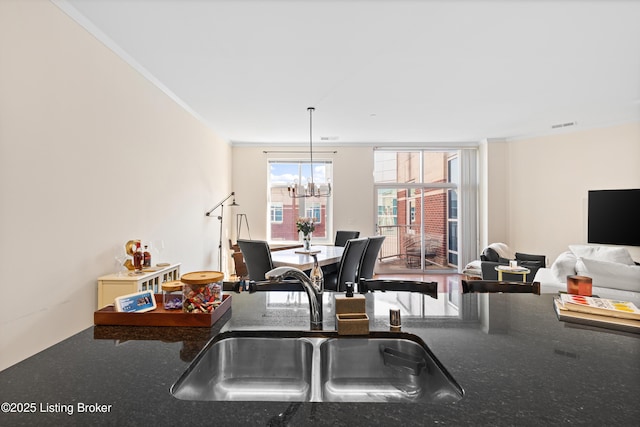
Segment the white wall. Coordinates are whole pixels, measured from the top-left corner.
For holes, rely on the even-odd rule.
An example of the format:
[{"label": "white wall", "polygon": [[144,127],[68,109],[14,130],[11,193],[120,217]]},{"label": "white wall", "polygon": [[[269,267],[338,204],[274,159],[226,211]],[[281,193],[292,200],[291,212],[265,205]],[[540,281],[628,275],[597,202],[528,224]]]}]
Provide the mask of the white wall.
[{"label": "white wall", "polygon": [[[348,147],[328,147],[322,146],[318,148],[314,146],[314,159],[333,159],[333,176],[334,230],[343,229],[360,231],[362,237],[375,235],[373,180],[373,148],[356,146]],[[287,154],[286,151],[308,150],[308,145],[296,147],[269,147],[266,155],[264,147],[233,146],[233,184],[240,207],[236,209],[236,213],[246,213],[250,225],[251,237],[255,239],[267,239],[267,201],[266,194],[268,174],[267,165],[268,159],[300,158],[301,154]],[[316,154],[316,151],[337,151],[336,154]],[[243,227],[240,237],[247,238],[246,231]]]},{"label": "white wall", "polygon": [[164,259],[182,263],[182,273],[217,267],[217,222],[203,214],[230,191],[231,147],[176,104],[48,1],[20,1],[4,0],[0,2],[0,168],[0,254],[2,277],[0,284],[4,303],[0,315],[0,370],[92,325],[97,301],[97,277],[115,271],[114,252],[133,237],[148,241],[163,238],[167,247]]},{"label": "white wall", "polygon": [[[505,196],[508,206],[508,216],[505,220],[506,241],[512,248],[522,252],[547,254],[549,266],[561,252],[565,252],[569,244],[587,244],[587,190],[629,188],[640,188],[640,122],[626,124],[580,131],[560,133],[555,135],[511,141],[495,145],[489,144],[490,153],[495,147],[495,156],[488,155],[494,167],[504,166],[506,181]],[[635,261],[640,261],[640,247],[628,247]],[[489,209],[491,216],[502,217],[501,204]],[[505,235],[501,232],[498,236],[501,240]],[[495,237],[489,235],[489,242]]]},{"label": "white wall", "polygon": [[507,161],[507,143],[504,139],[483,140],[479,146],[480,177],[478,202],[479,206],[479,237],[480,245],[479,252],[490,243],[497,242],[507,243],[509,239],[508,230],[506,226],[509,212],[507,185],[508,179],[505,165]]}]

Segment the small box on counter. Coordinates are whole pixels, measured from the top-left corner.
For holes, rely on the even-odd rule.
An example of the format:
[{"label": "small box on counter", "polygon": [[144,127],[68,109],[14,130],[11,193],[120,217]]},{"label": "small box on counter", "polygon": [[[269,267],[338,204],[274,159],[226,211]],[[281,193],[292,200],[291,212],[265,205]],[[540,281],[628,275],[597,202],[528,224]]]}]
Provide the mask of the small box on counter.
[{"label": "small box on counter", "polygon": [[341,314],[336,314],[336,328],[339,335],[369,335],[369,319],[367,313],[343,313]]},{"label": "small box on counter", "polygon": [[339,294],[335,296],[335,314],[352,313],[366,313],[366,301],[365,296],[361,294],[357,294],[351,297],[347,297],[347,295]]}]

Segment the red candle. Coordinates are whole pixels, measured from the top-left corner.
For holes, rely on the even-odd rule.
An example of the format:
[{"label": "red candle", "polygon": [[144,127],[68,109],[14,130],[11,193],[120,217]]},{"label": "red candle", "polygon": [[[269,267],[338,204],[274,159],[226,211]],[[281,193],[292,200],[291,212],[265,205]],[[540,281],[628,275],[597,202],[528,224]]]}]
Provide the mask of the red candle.
[{"label": "red candle", "polygon": [[585,296],[592,296],[592,278],[585,276],[569,275],[571,276],[567,276],[567,291],[569,294],[573,294]]}]

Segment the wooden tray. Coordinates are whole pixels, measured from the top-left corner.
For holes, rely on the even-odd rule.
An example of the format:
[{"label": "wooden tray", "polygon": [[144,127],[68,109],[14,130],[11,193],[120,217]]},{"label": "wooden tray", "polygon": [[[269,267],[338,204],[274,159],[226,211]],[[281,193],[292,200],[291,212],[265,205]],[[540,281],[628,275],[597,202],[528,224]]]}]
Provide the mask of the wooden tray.
[{"label": "wooden tray", "polygon": [[156,310],[143,313],[134,313],[116,312],[114,306],[108,306],[94,312],[94,325],[142,326],[167,326],[190,327],[211,327],[231,306],[232,299],[231,295],[223,294],[223,300],[219,307],[211,313],[185,313],[180,310],[165,310],[163,307],[163,298],[162,294],[155,294],[155,298],[158,306]]}]

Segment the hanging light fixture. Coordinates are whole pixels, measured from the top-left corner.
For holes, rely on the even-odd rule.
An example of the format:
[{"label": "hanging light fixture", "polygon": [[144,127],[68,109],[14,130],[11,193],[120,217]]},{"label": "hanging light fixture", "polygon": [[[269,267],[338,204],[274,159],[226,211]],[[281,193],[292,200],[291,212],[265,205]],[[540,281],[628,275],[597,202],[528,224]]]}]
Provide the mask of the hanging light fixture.
[{"label": "hanging light fixture", "polygon": [[315,110],[315,107],[308,107],[309,115],[309,122],[310,134],[309,138],[310,152],[310,161],[311,175],[307,185],[298,184],[297,181],[288,186],[288,193],[291,198],[325,197],[330,197],[332,188],[330,182],[320,185],[316,185],[314,181],[313,147],[312,136],[312,115]]}]

